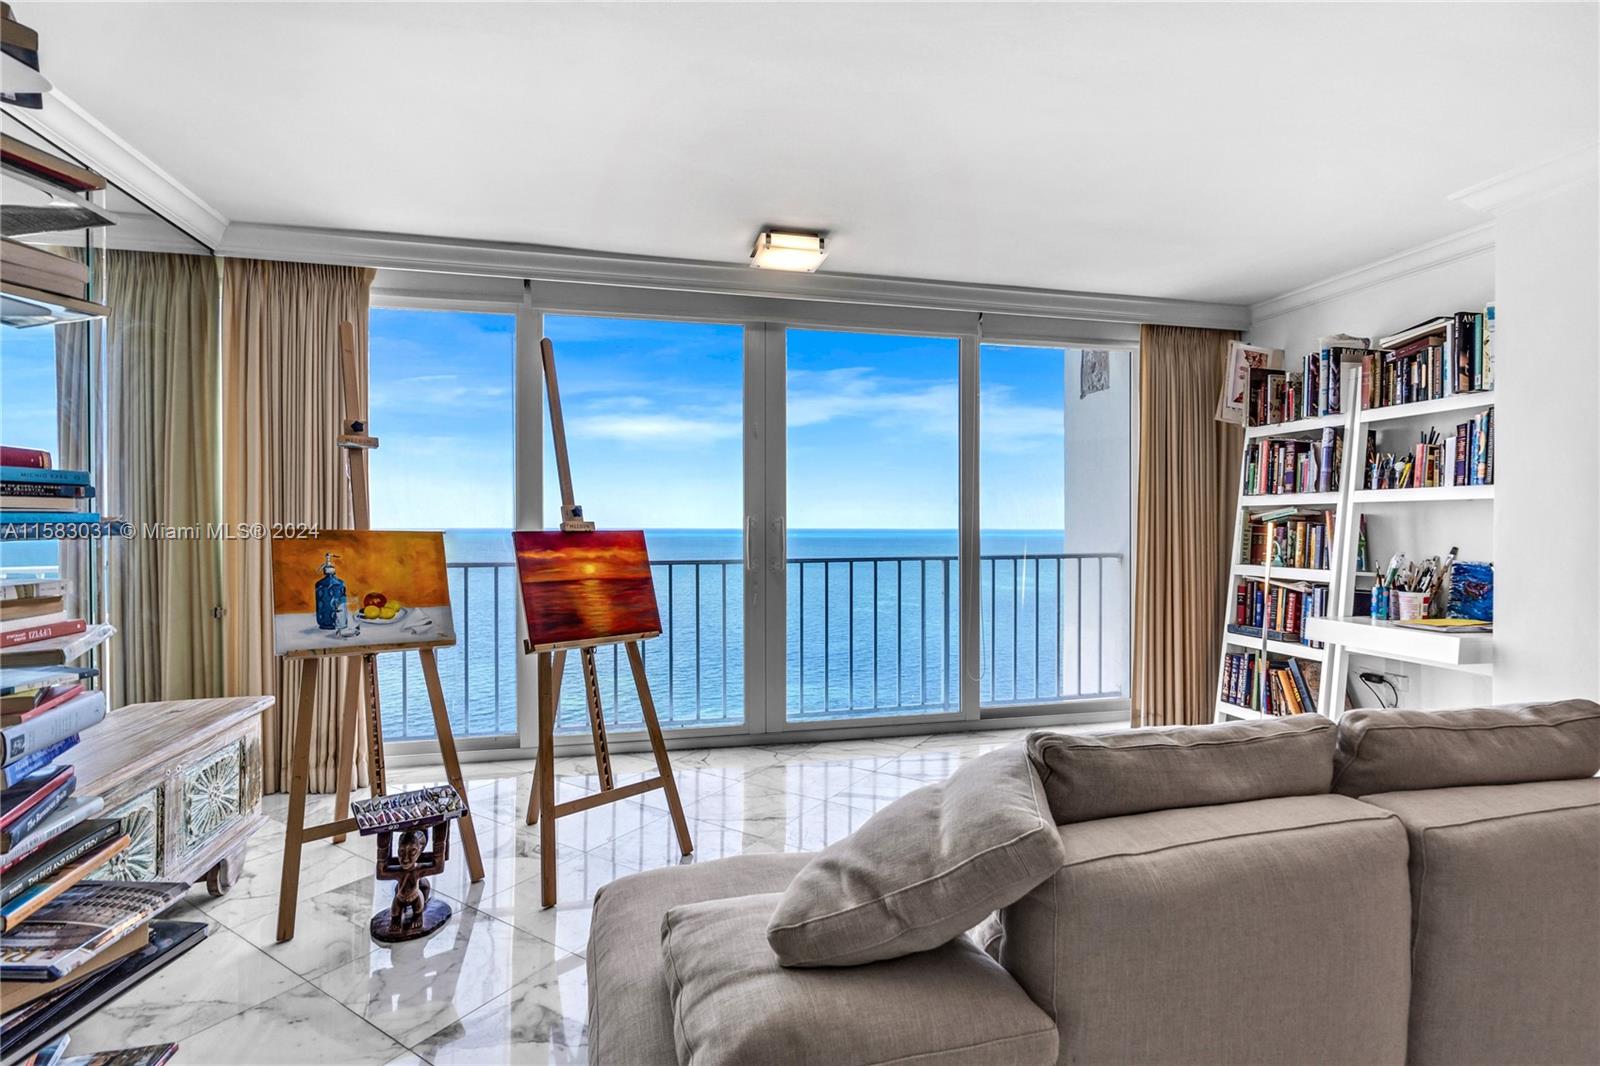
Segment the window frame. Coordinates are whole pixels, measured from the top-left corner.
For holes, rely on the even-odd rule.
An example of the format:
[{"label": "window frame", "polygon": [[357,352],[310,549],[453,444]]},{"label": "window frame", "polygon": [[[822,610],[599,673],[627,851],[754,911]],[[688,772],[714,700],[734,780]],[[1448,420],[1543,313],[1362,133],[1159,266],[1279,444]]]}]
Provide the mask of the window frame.
[{"label": "window frame", "polygon": [[[742,726],[685,726],[665,731],[668,748],[758,743],[764,737],[788,743],[994,728],[1125,722],[1132,706],[1128,696],[981,707],[977,669],[981,640],[958,640],[958,710],[924,717],[879,715],[825,724],[786,721],[785,629],[769,620],[783,618],[785,582],[769,564],[774,519],[785,517],[786,432],[766,432],[767,427],[785,428],[785,334],[791,328],[954,337],[958,342],[958,544],[961,634],[981,632],[979,585],[980,414],[978,393],[981,346],[986,343],[1065,348],[1105,348],[1130,352],[1129,575],[1137,553],[1138,323],[879,305],[841,301],[437,273],[384,270],[372,289],[372,308],[507,313],[515,314],[515,523],[518,528],[543,528],[545,414],[538,345],[545,314],[735,324],[745,327],[745,413],[744,515],[763,534],[746,547],[760,581],[745,580],[745,720]],[[531,755],[537,746],[535,657],[518,658],[516,748],[497,738],[458,738],[458,746],[468,759]],[[401,764],[433,758],[435,741],[392,742],[388,747]],[[648,750],[643,731],[611,732],[613,751]],[[557,739],[558,755],[588,751],[591,741],[581,734]],[[1134,593],[1130,578],[1124,610],[1131,642]],[[526,634],[518,611],[519,641]]]}]

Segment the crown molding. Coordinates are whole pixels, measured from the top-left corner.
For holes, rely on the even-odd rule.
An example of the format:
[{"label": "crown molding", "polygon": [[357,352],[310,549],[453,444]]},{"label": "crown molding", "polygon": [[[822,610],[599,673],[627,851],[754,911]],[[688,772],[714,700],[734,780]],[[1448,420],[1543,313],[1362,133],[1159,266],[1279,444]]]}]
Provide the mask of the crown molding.
[{"label": "crown molding", "polygon": [[1484,254],[1492,254],[1494,247],[1494,224],[1486,222],[1454,234],[1412,248],[1379,260],[1253,304],[1250,309],[1253,324],[1346,296],[1450,263]]},{"label": "crown molding", "polygon": [[1243,306],[1116,295],[832,273],[805,274],[755,270],[745,265],[615,254],[524,244],[233,222],[217,250],[223,255],[431,272],[445,272],[546,281],[712,293],[727,295],[998,313],[1109,322],[1145,322],[1241,329],[1248,324],[1248,310]]},{"label": "crown molding", "polygon": [[1600,142],[1591,142],[1578,148],[1509,172],[1451,194],[1450,200],[1480,211],[1498,213],[1517,209],[1594,181],[1600,172]]},{"label": "crown molding", "polygon": [[214,248],[222,239],[229,219],[57,89],[44,96],[45,108],[35,110],[4,106],[5,115],[28,127],[109,180],[206,246]]}]

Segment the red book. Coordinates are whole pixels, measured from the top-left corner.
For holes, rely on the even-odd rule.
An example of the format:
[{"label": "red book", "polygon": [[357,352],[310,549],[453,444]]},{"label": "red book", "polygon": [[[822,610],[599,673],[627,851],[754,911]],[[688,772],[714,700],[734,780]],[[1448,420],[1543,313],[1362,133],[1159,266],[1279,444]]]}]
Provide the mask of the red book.
[{"label": "red book", "polygon": [[50,453],[42,450],[0,445],[0,466],[11,466],[41,469],[51,469]]},{"label": "red book", "polygon": [[[61,768],[46,780],[41,780],[31,777],[18,785],[30,786],[31,790],[27,796],[12,806],[6,808],[0,816],[0,828],[8,827],[75,776],[75,769],[69,765]],[[7,790],[8,795],[14,791],[21,792],[21,788]],[[37,777],[43,779],[42,773]]]},{"label": "red book", "polygon": [[0,648],[13,647],[83,632],[86,628],[85,620],[74,619],[37,626],[16,629],[0,633]]},{"label": "red book", "polygon": [[26,696],[5,697],[0,702],[0,714],[7,725],[18,724],[34,719],[80,694],[85,690],[81,683],[70,683],[53,686],[44,690],[36,697],[34,702],[19,711],[14,711],[9,704],[12,699],[23,700]]}]

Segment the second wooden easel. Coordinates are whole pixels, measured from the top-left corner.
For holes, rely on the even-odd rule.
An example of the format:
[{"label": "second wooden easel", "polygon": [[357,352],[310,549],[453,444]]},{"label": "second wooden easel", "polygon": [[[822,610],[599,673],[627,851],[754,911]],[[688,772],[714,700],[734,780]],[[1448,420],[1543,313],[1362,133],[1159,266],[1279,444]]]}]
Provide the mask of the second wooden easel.
[{"label": "second wooden easel", "polygon": [[[349,812],[349,801],[357,759],[356,730],[364,711],[366,742],[372,796],[386,795],[382,726],[376,667],[376,654],[389,651],[418,651],[446,776],[465,803],[467,794],[460,768],[437,664],[436,645],[364,646],[356,652],[306,652],[301,657],[300,690],[291,757],[291,776],[276,938],[281,942],[294,937],[302,846],[311,841],[328,838],[337,843],[357,826]],[[360,658],[359,668],[348,671],[340,721],[334,821],[318,825],[305,825],[305,810],[317,681],[322,660],[341,655]],[[354,529],[370,529],[367,453],[379,444],[369,433],[357,354],[355,324],[345,321],[340,328],[341,364],[345,417],[337,442],[344,457],[339,474],[349,483]],[[470,811],[460,819],[461,838],[472,883],[480,882],[485,874]]]},{"label": "second wooden easel", "polygon": [[[539,735],[534,775],[526,822],[540,827],[541,903],[546,909],[557,903],[555,819],[658,789],[663,789],[682,855],[690,855],[693,846],[648,683],[639,640],[654,633],[629,637],[543,646],[525,645],[525,651],[537,654],[538,718]],[[629,662],[657,771],[655,776],[621,786],[615,784],[597,674],[595,650],[600,645],[622,643]],[[555,801],[554,730],[567,651],[578,650],[601,792],[559,803]],[[553,447],[562,497],[561,528],[565,533],[593,533],[595,526],[575,503],[551,340],[541,339],[541,356],[551,419]]]}]

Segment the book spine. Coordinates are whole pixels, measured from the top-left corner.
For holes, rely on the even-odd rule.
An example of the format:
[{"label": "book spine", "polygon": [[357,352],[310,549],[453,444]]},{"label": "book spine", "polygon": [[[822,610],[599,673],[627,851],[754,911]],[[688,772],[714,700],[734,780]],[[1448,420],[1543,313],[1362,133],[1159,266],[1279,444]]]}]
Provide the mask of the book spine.
[{"label": "book spine", "polygon": [[98,690],[83,693],[42,717],[0,730],[0,734],[4,739],[4,766],[9,768],[13,763],[46,749],[69,736],[75,735],[96,725],[104,718],[106,711],[105,692]]},{"label": "book spine", "polygon": [[8,932],[86,877],[89,873],[126,848],[131,840],[126,836],[122,836],[90,854],[81,854],[73,865],[58,868],[54,878],[38,881],[3,905],[4,910],[0,914],[0,932]]},{"label": "book spine", "polygon": [[65,583],[59,580],[48,580],[33,582],[18,582],[0,585],[0,601],[7,602],[56,598],[64,596],[66,590]]},{"label": "book spine", "polygon": [[3,769],[5,787],[10,787],[51,762],[59,755],[73,747],[78,741],[78,737],[73,735],[57,741],[45,748],[26,755],[14,762],[9,762]]},{"label": "book spine", "polygon": [[72,795],[72,789],[65,785],[57,788],[14,821],[11,825],[0,831],[0,854],[8,853],[14,845],[27,838],[45,819],[65,802]]},{"label": "book spine", "polygon": [[87,624],[81,619],[56,622],[44,625],[23,628],[0,632],[0,648],[22,645],[83,632]]},{"label": "book spine", "polygon": [[[89,485],[89,475],[87,471],[65,470],[15,464],[8,461],[0,464],[0,482],[40,483],[70,485]],[[48,461],[48,453],[40,453],[45,455]]]},{"label": "book spine", "polygon": [[0,497],[69,498],[89,498],[95,495],[94,489],[86,485],[57,484],[38,482],[0,481]]},{"label": "book spine", "polygon": [[9,524],[61,524],[86,525],[98,522],[101,516],[96,512],[52,511],[20,511],[0,510],[0,521]]},{"label": "book spine", "polygon": [[0,890],[0,903],[8,903],[33,885],[48,879],[83,856],[92,853],[120,834],[120,827],[117,822],[108,821],[97,831],[84,833],[57,853],[27,869],[18,871],[16,875],[8,879]]},{"label": "book spine", "polygon": [[51,464],[50,453],[43,450],[0,445],[0,468],[9,467],[23,468],[32,471],[49,469]]}]

